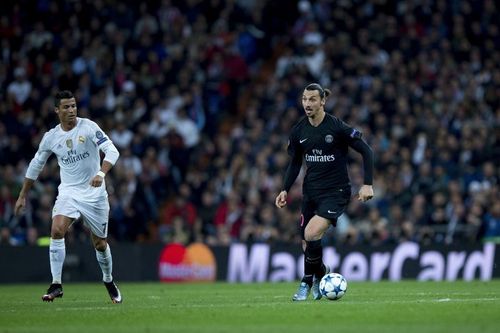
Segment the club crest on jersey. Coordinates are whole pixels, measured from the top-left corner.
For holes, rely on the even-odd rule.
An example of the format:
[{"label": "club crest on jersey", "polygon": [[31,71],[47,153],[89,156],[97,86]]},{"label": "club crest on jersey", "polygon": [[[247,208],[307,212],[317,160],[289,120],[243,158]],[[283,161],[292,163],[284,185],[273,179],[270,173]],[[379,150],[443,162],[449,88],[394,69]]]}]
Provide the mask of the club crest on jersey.
[{"label": "club crest on jersey", "polygon": [[73,143],[71,139],[67,139],[69,140],[66,140],[66,146],[70,149],[74,148],[73,147]]},{"label": "club crest on jersey", "polygon": [[79,136],[78,139],[79,143],[83,144],[85,141],[85,137],[83,136]]},{"label": "club crest on jersey", "polygon": [[329,134],[325,136],[325,142],[328,143],[332,143],[333,141],[333,136]]}]

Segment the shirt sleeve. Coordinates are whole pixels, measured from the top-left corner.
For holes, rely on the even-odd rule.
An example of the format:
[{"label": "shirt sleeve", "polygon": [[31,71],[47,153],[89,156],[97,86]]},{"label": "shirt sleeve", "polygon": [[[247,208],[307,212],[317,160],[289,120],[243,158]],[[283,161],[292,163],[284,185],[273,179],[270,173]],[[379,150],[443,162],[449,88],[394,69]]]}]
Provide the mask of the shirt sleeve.
[{"label": "shirt sleeve", "polygon": [[297,135],[295,131],[294,131],[290,134],[287,147],[287,152],[290,157],[297,156],[295,155],[300,155],[302,158],[302,149],[299,143],[299,140]]},{"label": "shirt sleeve", "polygon": [[37,151],[35,155],[31,161],[26,172],[26,177],[33,180],[37,179],[45,164],[52,152],[49,145],[48,132],[43,137],[40,143]]},{"label": "shirt sleeve", "polygon": [[344,122],[340,120],[339,121],[339,125],[342,138],[343,139],[349,144],[354,141],[362,138],[362,132],[350,126]]},{"label": "shirt sleeve", "polygon": [[355,150],[362,155],[363,160],[364,180],[364,185],[372,185],[373,183],[374,160],[374,156],[373,152],[371,148],[364,140],[360,139],[361,140],[355,140],[349,145]]},{"label": "shirt sleeve", "polygon": [[90,124],[91,131],[90,135],[91,139],[94,143],[105,155],[104,160],[109,161],[113,166],[119,158],[119,153],[117,149],[113,143],[106,134],[99,126],[98,124],[94,122],[89,120]]},{"label": "shirt sleeve", "polygon": [[102,150],[105,147],[110,144],[112,144],[111,140],[109,138],[99,126],[98,124],[90,120],[88,120],[90,125],[90,131],[89,135],[91,140],[95,143],[94,144]]},{"label": "shirt sleeve", "polygon": [[103,151],[105,155],[104,160],[107,161],[113,165],[115,165],[120,155],[119,151],[118,150],[113,143],[107,145],[101,150]]},{"label": "shirt sleeve", "polygon": [[300,171],[302,164],[302,153],[303,155],[302,149],[294,132],[291,133],[288,143],[287,151],[290,157],[290,161],[285,174],[283,184],[284,184],[283,189],[288,192],[296,179]]},{"label": "shirt sleeve", "polygon": [[364,180],[364,184],[368,185],[372,185],[373,181],[374,159],[373,151],[369,145],[363,140],[362,136],[362,132],[350,126],[343,121],[339,120],[341,136],[348,144],[351,147],[359,153],[360,153],[363,159]]}]

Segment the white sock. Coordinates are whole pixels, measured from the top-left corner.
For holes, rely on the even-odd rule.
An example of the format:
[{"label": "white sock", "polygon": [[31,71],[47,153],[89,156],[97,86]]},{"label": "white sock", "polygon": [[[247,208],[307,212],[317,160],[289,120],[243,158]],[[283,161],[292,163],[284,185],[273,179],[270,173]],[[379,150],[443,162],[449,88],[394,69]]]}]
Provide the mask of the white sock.
[{"label": "white sock", "polygon": [[110,282],[113,280],[112,275],[112,257],[109,244],[107,244],[106,250],[101,252],[101,251],[96,250],[96,257],[99,264],[103,273],[103,281],[106,282]]},{"label": "white sock", "polygon": [[52,239],[51,237],[49,248],[50,266],[52,277],[52,284],[61,284],[62,280],[62,270],[66,252],[65,249],[65,242],[64,238],[60,239]]}]

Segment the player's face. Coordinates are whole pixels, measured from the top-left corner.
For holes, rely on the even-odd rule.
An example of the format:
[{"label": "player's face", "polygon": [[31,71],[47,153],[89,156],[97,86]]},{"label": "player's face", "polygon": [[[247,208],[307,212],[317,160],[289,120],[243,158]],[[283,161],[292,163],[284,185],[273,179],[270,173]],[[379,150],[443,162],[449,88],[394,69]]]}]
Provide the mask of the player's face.
[{"label": "player's face", "polygon": [[302,98],[302,104],[305,112],[307,116],[313,118],[323,112],[324,100],[320,96],[318,90],[304,90]]},{"label": "player's face", "polygon": [[58,115],[61,122],[62,123],[70,123],[76,120],[77,112],[77,108],[75,98],[71,98],[69,99],[63,99],[60,101],[60,105],[55,110]]}]

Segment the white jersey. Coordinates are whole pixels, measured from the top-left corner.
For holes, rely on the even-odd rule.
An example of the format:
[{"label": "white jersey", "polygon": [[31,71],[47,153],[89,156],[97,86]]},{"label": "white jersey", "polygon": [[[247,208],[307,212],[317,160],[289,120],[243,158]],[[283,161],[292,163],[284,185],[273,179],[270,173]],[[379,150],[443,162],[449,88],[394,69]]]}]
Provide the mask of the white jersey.
[{"label": "white jersey", "polygon": [[116,150],[112,142],[96,123],[88,119],[77,117],[77,122],[75,127],[69,131],[64,131],[59,124],[45,134],[40,143],[38,150],[30,163],[26,174],[26,178],[36,180],[39,174],[47,160],[52,153],[56,155],[60,169],[60,176],[61,182],[58,189],[60,197],[66,196],[88,200],[96,200],[107,195],[106,188],[104,183],[99,187],[91,187],[90,182],[100,169],[100,150],[106,151],[108,147]]}]

